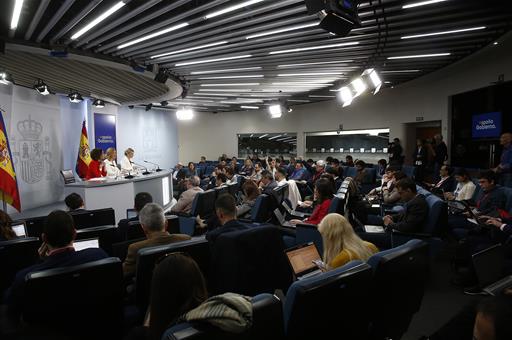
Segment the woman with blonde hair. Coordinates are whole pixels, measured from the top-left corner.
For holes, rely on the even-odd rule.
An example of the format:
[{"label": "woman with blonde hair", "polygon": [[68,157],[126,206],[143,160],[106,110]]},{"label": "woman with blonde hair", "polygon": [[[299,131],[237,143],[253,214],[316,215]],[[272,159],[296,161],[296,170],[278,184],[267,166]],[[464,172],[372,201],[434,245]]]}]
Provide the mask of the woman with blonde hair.
[{"label": "woman with blonde hair", "polygon": [[104,161],[106,172],[107,172],[107,176],[112,177],[116,177],[120,175],[120,171],[116,164],[117,153],[116,149],[112,147],[109,147],[106,151],[106,158]]},{"label": "woman with blonde hair", "polygon": [[366,261],[374,254],[379,251],[377,247],[371,243],[364,241],[354,232],[353,228],[346,218],[339,214],[331,213],[324,217],[318,226],[318,230],[322,236],[324,249],[323,260],[326,264],[328,269],[333,269],[342,266],[352,260],[359,260]]}]

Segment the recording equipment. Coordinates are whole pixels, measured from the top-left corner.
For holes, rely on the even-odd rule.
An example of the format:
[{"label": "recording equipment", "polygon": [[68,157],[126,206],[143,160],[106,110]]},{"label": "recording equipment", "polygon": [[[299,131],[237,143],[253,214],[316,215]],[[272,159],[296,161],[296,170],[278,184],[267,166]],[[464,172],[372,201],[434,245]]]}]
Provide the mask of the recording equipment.
[{"label": "recording equipment", "polygon": [[306,5],[308,10],[308,14],[313,14],[317,13],[321,21],[320,21],[319,26],[328,31],[337,35],[346,36],[353,28],[361,26],[361,22],[358,16],[357,4],[357,0],[305,0]]},{"label": "recording equipment", "polygon": [[140,167],[145,169],[145,171],[141,174],[144,175],[148,175],[151,173],[147,170],[149,169],[143,165],[138,164],[134,162],[131,163],[133,164]]},{"label": "recording equipment", "polygon": [[158,168],[154,171],[158,172],[162,171],[157,163],[149,162],[151,161],[144,160],[144,162],[150,164],[158,166],[156,167]]}]

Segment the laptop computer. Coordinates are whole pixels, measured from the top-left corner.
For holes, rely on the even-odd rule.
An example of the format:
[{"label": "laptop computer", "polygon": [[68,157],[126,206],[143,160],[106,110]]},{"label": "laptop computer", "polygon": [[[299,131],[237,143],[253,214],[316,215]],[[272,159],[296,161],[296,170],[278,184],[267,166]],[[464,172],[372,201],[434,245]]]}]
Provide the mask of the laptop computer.
[{"label": "laptop computer", "polygon": [[27,237],[27,232],[25,222],[13,222],[11,226],[12,229],[15,233],[18,238]]},{"label": "laptop computer", "polygon": [[285,217],[277,207],[273,212],[277,219],[280,225],[284,227],[292,228],[296,228],[296,226],[288,221],[286,221]]},{"label": "laptop computer", "polygon": [[99,248],[99,239],[97,238],[90,238],[92,239],[75,240],[73,243],[74,249],[75,247],[75,251],[79,251],[84,249],[93,248]]},{"label": "laptop computer", "polygon": [[312,214],[302,212],[298,212],[294,210],[290,207],[288,205],[284,200],[282,203],[282,205],[290,215],[303,218],[310,216]]},{"label": "laptop computer", "polygon": [[504,277],[503,272],[505,261],[504,248],[499,244],[498,244],[472,255],[472,260],[475,272],[478,280],[478,284],[482,291],[493,296],[499,295],[503,290],[512,286],[512,274]]},{"label": "laptop computer", "polygon": [[127,209],[126,212],[127,219],[131,219],[132,218],[137,217],[137,213],[135,209]]},{"label": "laptop computer", "polygon": [[292,269],[294,276],[297,280],[300,280],[317,275],[323,272],[321,270],[316,263],[321,263],[321,257],[313,241],[308,243],[302,244],[285,250],[285,254]]}]

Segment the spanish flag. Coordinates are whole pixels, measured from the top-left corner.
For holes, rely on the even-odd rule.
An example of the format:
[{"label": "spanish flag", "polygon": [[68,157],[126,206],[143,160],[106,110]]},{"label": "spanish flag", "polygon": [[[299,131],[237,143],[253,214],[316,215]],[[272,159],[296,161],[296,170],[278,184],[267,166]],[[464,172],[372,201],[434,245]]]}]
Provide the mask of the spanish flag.
[{"label": "spanish flag", "polygon": [[17,182],[15,171],[12,161],[12,155],[10,149],[7,133],[2,114],[0,112],[0,195],[0,199],[9,204],[19,211],[21,211],[20,197]]},{"label": "spanish flag", "polygon": [[89,164],[91,162],[90,153],[90,149],[88,141],[87,129],[86,128],[85,121],[84,119],[82,128],[77,160],[76,169],[77,173],[81,179],[86,177]]}]

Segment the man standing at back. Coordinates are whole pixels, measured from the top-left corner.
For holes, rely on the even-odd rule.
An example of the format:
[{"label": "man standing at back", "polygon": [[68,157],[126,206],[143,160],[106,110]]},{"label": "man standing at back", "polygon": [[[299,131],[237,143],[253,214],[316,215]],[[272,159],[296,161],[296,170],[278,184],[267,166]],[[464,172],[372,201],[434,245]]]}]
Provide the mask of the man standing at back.
[{"label": "man standing at back", "polygon": [[219,196],[215,202],[215,211],[218,218],[221,226],[206,233],[206,238],[212,247],[218,236],[221,234],[239,230],[244,230],[249,228],[236,220],[236,204],[235,199],[231,195],[226,193]]},{"label": "man standing at back", "polygon": [[175,242],[189,240],[190,236],[182,234],[169,234],[166,230],[167,223],[165,218],[163,209],[157,203],[149,203],[140,211],[139,218],[140,223],[147,239],[129,245],[126,258],[123,264],[123,271],[126,276],[135,273],[137,257],[137,253],[140,249],[153,246],[164,245]]},{"label": "man standing at back", "polygon": [[499,183],[504,186],[508,187],[512,187],[512,133],[507,132],[502,134],[500,138],[500,144],[504,147],[501,156],[499,165],[492,170],[499,174]]},{"label": "man standing at back", "polygon": [[69,213],[60,210],[56,210],[49,214],[45,223],[43,232],[41,236],[43,243],[39,249],[39,254],[42,259],[42,262],[31,266],[18,272],[13,282],[6,295],[6,300],[10,313],[17,315],[21,312],[20,307],[24,295],[25,283],[25,278],[29,273],[54,268],[73,266],[102,259],[109,256],[101,249],[97,248],[90,248],[79,251],[75,251],[73,244],[76,234],[73,220]]},{"label": "man standing at back", "polygon": [[447,147],[444,141],[443,140],[443,136],[440,134],[436,134],[434,137],[435,142],[434,151],[435,154],[434,159],[434,177],[437,181],[438,180],[440,179],[439,172],[442,166],[444,165],[448,158],[448,152]]}]

